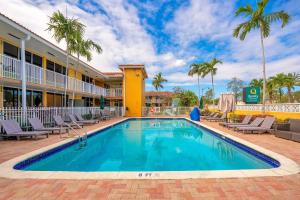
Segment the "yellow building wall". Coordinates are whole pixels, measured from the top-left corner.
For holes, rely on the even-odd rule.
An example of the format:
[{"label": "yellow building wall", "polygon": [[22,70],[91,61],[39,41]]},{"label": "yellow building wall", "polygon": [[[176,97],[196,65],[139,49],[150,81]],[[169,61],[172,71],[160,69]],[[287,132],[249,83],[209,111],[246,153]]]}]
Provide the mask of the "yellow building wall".
[{"label": "yellow building wall", "polygon": [[[68,76],[71,77],[75,78],[79,80],[82,80],[82,74],[80,72],[73,70],[75,69],[69,68],[68,71]],[[80,99],[83,98],[79,95],[76,95],[75,94],[74,99]],[[73,99],[73,96],[71,95],[68,97],[71,99]]]},{"label": "yellow building wall", "polygon": [[144,101],[144,77],[142,69],[137,69],[125,68],[124,71],[123,89],[124,93],[124,97],[125,101],[124,100],[125,108],[125,116],[130,117],[141,117],[142,115],[142,109]]},{"label": "yellow building wall", "polygon": [[233,113],[235,114],[244,115],[250,114],[251,115],[271,115],[275,117],[275,118],[280,120],[293,119],[300,119],[300,112],[269,112],[262,113],[261,111],[249,111],[241,110],[237,110]]}]

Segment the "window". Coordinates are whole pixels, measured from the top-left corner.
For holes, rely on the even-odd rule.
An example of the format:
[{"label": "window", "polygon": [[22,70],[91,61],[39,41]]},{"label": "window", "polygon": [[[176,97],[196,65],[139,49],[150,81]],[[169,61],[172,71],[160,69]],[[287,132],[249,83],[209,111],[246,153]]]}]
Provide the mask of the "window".
[{"label": "window", "polygon": [[93,106],[93,98],[86,97],[82,97],[82,98],[84,101],[84,105],[85,107],[89,107]]},{"label": "window", "polygon": [[54,71],[54,62],[47,60],[47,69],[53,71]]},{"label": "window", "polygon": [[[50,107],[62,107],[64,102],[63,103],[64,97],[65,96],[61,94],[47,93],[47,106]],[[68,99],[68,96],[67,97]]]},{"label": "window", "polygon": [[33,106],[38,107],[42,105],[42,92],[34,91],[32,93],[32,100]]},{"label": "window", "polygon": [[92,83],[93,82],[93,78],[90,77],[85,75],[82,75],[82,81],[89,83]]},{"label": "window", "polygon": [[[31,62],[32,60],[32,54],[30,52],[26,51],[25,52],[25,58],[26,62],[31,63],[33,62]],[[21,59],[21,56],[20,57]]]},{"label": "window", "polygon": [[62,73],[62,66],[58,64],[55,64],[55,72]]},{"label": "window", "polygon": [[18,47],[15,46],[5,42],[2,44],[4,44],[3,47],[4,54],[15,58],[18,58]]},{"label": "window", "polygon": [[50,107],[54,107],[55,103],[54,100],[54,94],[52,93],[47,93],[47,106]]},{"label": "window", "polygon": [[[26,106],[31,107],[32,107],[32,91],[28,91],[27,89],[26,94]],[[21,100],[19,101],[22,101],[22,96],[20,96],[21,98],[20,97]],[[21,89],[20,92],[21,93],[22,93]]]},{"label": "window", "polygon": [[32,62],[33,60],[32,64],[42,67],[42,57],[41,57],[37,55],[33,54],[32,57]]},{"label": "window", "polygon": [[4,87],[3,96],[3,101],[4,107],[18,107],[18,89],[14,88],[10,88]]}]

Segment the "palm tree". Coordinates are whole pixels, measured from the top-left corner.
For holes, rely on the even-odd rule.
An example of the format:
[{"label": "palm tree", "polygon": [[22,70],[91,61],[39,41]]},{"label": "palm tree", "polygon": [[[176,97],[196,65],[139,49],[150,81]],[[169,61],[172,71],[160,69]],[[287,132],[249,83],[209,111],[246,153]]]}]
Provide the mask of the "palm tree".
[{"label": "palm tree", "polygon": [[291,103],[292,99],[292,91],[294,88],[294,86],[298,85],[300,81],[300,74],[294,73],[288,73],[286,76],[286,78],[284,84],[287,88],[288,96],[288,102]]},{"label": "palm tree", "polygon": [[271,104],[273,101],[274,91],[276,88],[276,83],[270,78],[267,79],[266,89],[268,93],[269,97],[269,100]]},{"label": "palm tree", "polygon": [[260,36],[262,52],[263,79],[263,113],[265,110],[265,105],[266,83],[266,78],[265,61],[264,38],[267,38],[270,34],[270,25],[272,22],[281,21],[282,23],[281,27],[283,28],[289,21],[290,17],[286,12],[282,11],[270,13],[267,14],[265,9],[269,1],[270,0],[262,0],[257,3],[256,11],[253,9],[251,5],[248,5],[238,8],[235,14],[237,16],[241,14],[245,14],[245,16],[249,18],[249,20],[240,24],[234,29],[233,36],[241,39],[239,40],[244,40],[246,36],[251,30],[258,29],[260,30]]},{"label": "palm tree", "polygon": [[[93,41],[88,39],[89,40],[84,40],[82,37],[84,36],[78,32],[77,32],[70,42],[69,49],[71,54],[72,53],[73,53],[77,55],[77,68],[79,67],[80,63],[80,56],[86,57],[85,58],[89,61],[93,60],[92,59],[92,55],[91,51],[94,50],[98,53],[101,53],[102,51],[102,50],[101,46],[97,44]],[[74,104],[74,100],[72,103],[72,108]],[[74,91],[73,93],[73,100],[74,98]]]},{"label": "palm tree", "polygon": [[281,103],[283,91],[282,88],[285,87],[285,83],[287,79],[287,77],[284,73],[281,73],[277,74],[274,76],[270,78],[274,83],[274,84],[278,90],[279,94],[279,100]]},{"label": "palm tree", "polygon": [[[68,69],[69,61],[70,50],[69,49],[70,45],[70,41],[72,41],[76,35],[81,35],[84,33],[85,27],[82,23],[80,23],[78,19],[70,18],[65,17],[60,11],[58,11],[53,13],[51,17],[49,17],[49,21],[47,30],[53,32],[53,36],[58,43],[59,43],[63,40],[65,40],[66,44],[66,50],[67,54],[66,59],[66,68]],[[66,106],[67,98],[66,100],[67,79],[68,70],[67,71],[66,69],[65,99],[64,106]]]},{"label": "palm tree", "polygon": [[206,77],[209,73],[211,76],[212,87],[213,101],[213,105],[214,103],[214,81],[213,76],[216,75],[217,69],[215,66],[219,63],[221,64],[223,63],[219,60],[215,58],[214,58],[209,62],[207,62],[203,63],[200,67],[199,72],[202,78]]},{"label": "palm tree", "polygon": [[152,84],[157,92],[159,90],[159,88],[163,88],[163,87],[162,83],[165,82],[167,82],[167,80],[162,77],[162,73],[160,71],[159,73],[155,75],[152,81]]},{"label": "palm tree", "polygon": [[198,96],[200,100],[200,87],[199,78],[201,74],[201,70],[200,72],[201,66],[204,64],[202,63],[194,63],[190,65],[190,69],[188,73],[189,76],[193,76],[193,75],[197,74],[198,82]]},{"label": "palm tree", "polygon": [[251,86],[249,87],[259,87],[261,90],[263,86],[263,79],[252,79],[249,85]]}]

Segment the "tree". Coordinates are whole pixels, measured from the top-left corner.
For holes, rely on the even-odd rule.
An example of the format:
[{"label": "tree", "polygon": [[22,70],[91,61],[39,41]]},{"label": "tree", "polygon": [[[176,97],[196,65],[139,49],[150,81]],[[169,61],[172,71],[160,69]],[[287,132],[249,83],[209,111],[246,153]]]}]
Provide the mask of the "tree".
[{"label": "tree", "polygon": [[198,96],[200,99],[200,87],[199,78],[201,74],[201,68],[203,64],[204,63],[194,63],[190,65],[190,69],[188,73],[189,76],[192,76],[196,74],[197,75],[198,87]]},{"label": "tree", "polygon": [[290,17],[286,12],[282,11],[270,13],[266,14],[266,7],[268,4],[269,0],[262,0],[258,2],[255,11],[251,5],[242,6],[238,8],[235,14],[237,16],[243,13],[249,20],[240,24],[234,29],[233,36],[240,39],[240,40],[244,40],[248,33],[252,30],[259,29],[260,31],[260,37],[262,52],[262,57],[263,79],[263,113],[265,110],[265,104],[266,86],[266,82],[267,82],[266,78],[265,59],[264,38],[267,38],[270,34],[270,26],[272,22],[281,21],[282,23],[281,27],[283,28],[289,21]]},{"label": "tree", "polygon": [[185,90],[181,88],[179,89],[177,86],[176,92],[174,92],[173,98],[178,98],[179,100],[179,106],[189,107],[192,106],[197,105],[198,101],[198,97],[197,96],[194,92],[189,90]]},{"label": "tree", "polygon": [[[77,66],[79,69],[80,61],[80,56],[86,57],[85,58],[89,61],[93,60],[92,59],[92,52],[90,51],[94,50],[98,53],[101,53],[102,51],[102,50],[101,46],[97,44],[93,41],[89,39],[88,40],[84,40],[83,38],[83,34],[79,33],[81,32],[76,32],[74,37],[70,40],[70,43],[69,47],[70,53],[73,53],[77,55]],[[72,108],[74,104],[74,100],[72,103]],[[74,98],[74,91],[73,93],[73,100]]]},{"label": "tree", "polygon": [[263,85],[263,79],[252,79],[250,83],[250,87],[259,87],[262,91]]},{"label": "tree", "polygon": [[201,65],[199,71],[202,78],[206,77],[209,73],[211,76],[212,88],[213,102],[214,104],[214,81],[213,76],[216,75],[217,70],[216,65],[220,63],[221,64],[223,63],[219,60],[215,58],[210,61],[211,62],[206,62]]},{"label": "tree", "polygon": [[231,79],[232,80],[228,82],[227,85],[227,90],[228,90],[234,93],[236,102],[237,102],[239,96],[241,96],[241,92],[244,85],[244,82],[241,80],[235,77]]},{"label": "tree", "polygon": [[204,97],[205,95],[205,99],[207,102],[205,103],[208,103],[212,101],[213,99],[213,94],[212,89],[210,89],[206,91]]},{"label": "tree", "polygon": [[288,73],[286,76],[286,78],[284,84],[287,88],[288,98],[288,102],[291,103],[292,101],[292,90],[294,90],[294,87],[298,85],[299,85],[300,79],[300,74],[294,73]]},{"label": "tree", "polygon": [[[51,32],[53,32],[53,36],[55,40],[59,43],[63,40],[65,40],[66,44],[66,50],[67,54],[66,59],[66,68],[68,69],[69,62],[70,48],[69,50],[70,45],[70,41],[74,40],[77,34],[82,36],[84,32],[85,26],[76,19],[72,18],[67,18],[59,11],[53,13],[51,17],[49,17],[49,21],[47,30]],[[67,80],[67,70],[66,70],[65,91],[65,97],[64,106],[66,106],[67,98],[66,100]]]},{"label": "tree", "polygon": [[269,97],[269,100],[271,104],[273,101],[274,92],[276,88],[276,83],[270,78],[268,78],[267,81],[266,89],[268,93]]},{"label": "tree", "polygon": [[273,77],[270,78],[271,81],[273,81],[274,87],[275,85],[278,90],[279,94],[279,100],[281,103],[283,92],[283,87],[285,87],[285,81],[287,80],[287,76],[283,73],[278,73],[280,74],[277,74]]},{"label": "tree", "polygon": [[159,73],[155,75],[152,81],[152,84],[157,92],[159,90],[159,88],[163,88],[162,82],[163,83],[168,81],[162,77],[162,73],[160,71]]}]

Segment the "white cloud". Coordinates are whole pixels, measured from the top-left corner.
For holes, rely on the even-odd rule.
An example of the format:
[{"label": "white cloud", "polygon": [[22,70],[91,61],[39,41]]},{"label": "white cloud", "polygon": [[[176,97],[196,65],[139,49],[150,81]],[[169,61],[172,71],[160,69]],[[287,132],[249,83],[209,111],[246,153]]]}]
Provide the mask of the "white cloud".
[{"label": "white cloud", "polygon": [[[77,1],[74,1],[68,4],[68,16],[73,16],[79,18],[86,26],[86,34],[89,39],[92,39],[101,45],[103,49],[103,53],[99,55],[94,53],[93,58],[90,64],[102,71],[118,71],[117,65],[124,63],[143,63],[141,64],[162,63],[159,70],[164,66],[174,65],[178,66],[185,63],[181,59],[177,59],[171,52],[166,55],[172,55],[170,59],[165,58],[165,55],[156,54],[152,40],[140,23],[136,8],[122,0],[111,0],[113,1],[100,0],[96,6],[100,6],[104,9],[106,13],[96,12],[95,6],[89,3],[86,8],[96,13],[92,14],[81,9],[76,5]],[[0,12],[22,24],[46,39],[56,44],[50,33],[45,31],[47,27],[48,18],[54,11],[59,10],[64,12],[67,4],[63,1],[56,1],[51,4],[47,1],[14,0],[10,1],[0,0],[0,4],[5,5],[0,7]],[[59,46],[64,48],[64,44],[60,42]]]},{"label": "white cloud", "polygon": [[232,13],[232,9],[233,3],[230,1],[219,1],[219,2],[208,0],[191,0],[190,4],[179,9],[175,12],[174,20],[170,22],[166,25],[166,29],[169,33],[174,34],[175,38],[174,40],[183,46],[187,46],[193,41],[205,38],[220,38],[228,35],[229,33],[228,29],[229,25],[229,21],[219,19],[227,19],[228,15]]}]

